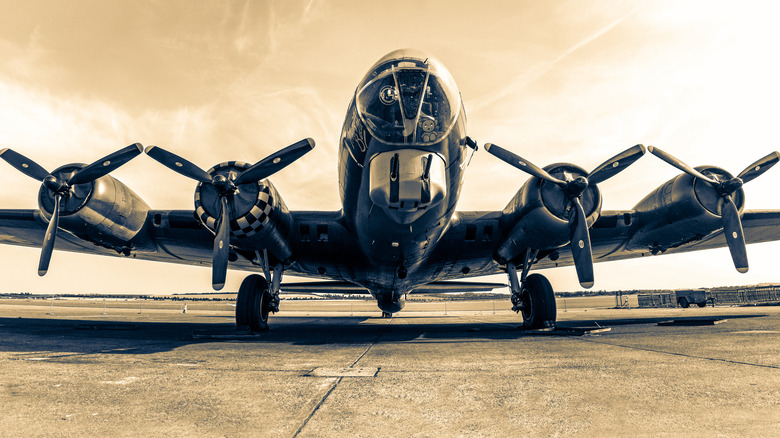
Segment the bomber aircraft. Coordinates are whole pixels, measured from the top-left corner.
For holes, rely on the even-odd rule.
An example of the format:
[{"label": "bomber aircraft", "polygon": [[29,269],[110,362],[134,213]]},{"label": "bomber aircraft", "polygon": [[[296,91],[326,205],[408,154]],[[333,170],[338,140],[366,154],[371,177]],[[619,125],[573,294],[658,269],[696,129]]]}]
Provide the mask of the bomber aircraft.
[{"label": "bomber aircraft", "polygon": [[[229,160],[206,170],[158,146],[148,146],[144,153],[168,168],[196,181],[193,210],[153,210],[135,192],[108,174],[145,151],[138,142],[89,164],[67,164],[50,172],[12,149],[2,149],[0,156],[19,171],[43,183],[38,194],[38,210],[0,210],[0,243],[42,248],[38,275],[47,273],[53,249],[193,265],[212,265],[213,289],[223,288],[228,268],[256,272],[245,277],[237,294],[236,323],[256,331],[267,329],[269,313],[278,312],[283,273],[320,279],[307,288],[355,288],[370,292],[386,318],[403,308],[406,294],[423,290],[472,288],[463,278],[506,273],[510,284],[512,309],[521,313],[525,328],[551,327],[556,319],[556,305],[550,281],[532,270],[574,265],[580,284],[587,289],[594,284],[593,263],[728,246],[736,269],[744,273],[748,268],[745,244],[780,239],[780,210],[746,212],[743,185],[776,164],[780,157],[775,151],[753,163],[736,176],[714,166],[691,167],[659,149],[636,144],[590,171],[566,162],[540,168],[505,148],[487,142],[484,150],[530,176],[502,211],[456,211],[467,163],[479,146],[467,134],[464,106],[453,78],[443,64],[425,53],[407,49],[389,53],[372,66],[357,87],[346,114],[339,142],[338,171],[342,208],[338,211],[290,211],[268,178],[311,150],[315,141],[306,138],[253,164]],[[602,211],[602,194],[597,185],[627,168],[648,151],[684,172],[656,188],[630,210]]]}]

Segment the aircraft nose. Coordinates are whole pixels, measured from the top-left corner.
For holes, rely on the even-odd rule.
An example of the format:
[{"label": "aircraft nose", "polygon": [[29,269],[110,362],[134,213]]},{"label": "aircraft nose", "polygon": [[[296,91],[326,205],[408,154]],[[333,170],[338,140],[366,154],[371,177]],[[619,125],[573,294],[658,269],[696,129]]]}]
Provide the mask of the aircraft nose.
[{"label": "aircraft nose", "polygon": [[443,158],[437,154],[414,149],[401,149],[381,153],[373,157],[370,162],[370,198],[375,205],[393,213],[392,216],[402,218],[401,222],[407,224],[410,216],[417,216],[433,205],[437,204],[443,200],[446,194],[445,165]]}]

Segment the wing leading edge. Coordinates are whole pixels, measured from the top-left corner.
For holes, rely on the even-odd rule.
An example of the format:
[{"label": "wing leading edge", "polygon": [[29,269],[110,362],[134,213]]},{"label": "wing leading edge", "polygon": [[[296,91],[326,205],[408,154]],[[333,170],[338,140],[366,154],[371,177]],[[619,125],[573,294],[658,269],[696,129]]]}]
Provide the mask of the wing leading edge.
[{"label": "wing leading edge", "polygon": [[[56,245],[56,250],[106,256],[127,257],[160,262],[199,266],[207,266],[211,263],[213,235],[202,227],[191,210],[154,210],[149,212],[144,234],[148,239],[129,253],[83,240],[72,233],[61,230]],[[499,230],[500,212],[460,212],[442,239],[425,268],[425,274],[436,281],[441,281],[505,273],[505,268],[494,258],[501,241]],[[360,271],[362,262],[350,256],[356,254],[356,247],[339,221],[339,212],[293,212],[298,231],[294,236],[295,262],[285,269],[289,274],[315,278],[329,278],[348,282],[356,269]],[[591,234],[594,262],[617,261],[654,255],[651,248],[630,248],[626,245],[638,228],[635,211],[604,211],[591,229]],[[41,245],[48,223],[37,210],[0,210],[0,244],[37,248]],[[745,239],[748,244],[780,240],[780,210],[745,211],[742,217]],[[659,252],[655,255],[680,253],[727,247],[722,229]],[[538,269],[571,266],[574,262],[568,244],[557,249],[540,254],[533,268]],[[247,256],[237,254],[237,258],[229,263],[233,270],[261,271],[262,267]],[[301,235],[300,230],[308,231],[308,235]]]},{"label": "wing leading edge", "polygon": [[[506,273],[505,266],[495,260],[494,256],[503,242],[498,230],[502,212],[459,212],[458,219],[444,236],[427,267],[438,280],[446,280]],[[604,211],[591,228],[591,242],[594,263],[624,260],[654,255],[673,254],[728,247],[722,229],[695,238],[689,241],[654,252],[654,248],[632,248],[627,245],[640,228],[635,211]],[[757,210],[743,212],[742,221],[746,243],[750,244],[780,240],[780,210]],[[574,262],[569,245],[563,245],[556,249],[540,252],[532,268],[539,269],[572,266]]]},{"label": "wing leading edge", "polygon": [[[116,246],[93,242],[61,228],[55,246],[55,250],[97,255],[133,258],[143,260],[198,266],[210,266],[212,261],[214,235],[203,227],[192,210],[150,210],[143,228],[132,240]],[[293,234],[294,251],[302,253],[291,265],[284,268],[287,273],[308,277],[341,279],[333,261],[334,254],[349,250],[343,237],[346,233],[339,221],[340,212],[293,212],[292,216],[298,226],[296,230],[311,230],[311,235],[301,236],[299,231]],[[49,222],[38,210],[7,210],[0,210],[0,244],[40,248]],[[263,268],[258,261],[256,252],[235,250],[231,253],[229,266],[233,269],[259,272]],[[321,266],[328,266],[325,277],[317,272]],[[272,266],[280,261],[271,254]],[[259,248],[263,247],[263,242],[259,240]],[[314,234],[326,230],[318,236]]]}]

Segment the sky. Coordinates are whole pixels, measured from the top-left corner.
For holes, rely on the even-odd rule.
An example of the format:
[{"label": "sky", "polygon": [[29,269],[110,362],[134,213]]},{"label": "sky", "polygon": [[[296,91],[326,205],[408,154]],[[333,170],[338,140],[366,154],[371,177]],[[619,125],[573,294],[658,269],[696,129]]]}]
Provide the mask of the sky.
[{"label": "sky", "polygon": [[[0,148],[11,147],[50,170],[70,162],[90,162],[134,142],[166,148],[205,168],[226,160],[258,161],[278,149],[310,136],[318,144],[312,152],[271,178],[292,210],[339,210],[336,149],[343,118],[358,81],[375,61],[394,49],[410,47],[429,52],[449,68],[461,92],[468,120],[468,134],[480,144],[496,143],[541,166],[567,161],[589,169],[636,143],[656,146],[693,165],[716,165],[736,174],[755,160],[779,148],[777,131],[780,67],[776,47],[780,31],[774,22],[780,10],[773,2],[663,1],[414,1],[374,2],[336,1],[0,1]],[[1,246],[0,292],[113,292],[132,293],[209,292],[210,269],[55,252],[48,275],[37,276],[39,250]],[[735,272],[727,249],[595,265],[595,290],[695,287],[780,282],[777,253],[780,242],[748,246],[751,269],[746,275]],[[528,177],[480,149],[470,164],[458,208],[462,210],[501,210]],[[191,209],[195,184],[144,155],[112,173],[156,209]],[[624,172],[601,185],[605,209],[630,209],[649,192],[680,172],[648,154]],[[0,208],[37,208],[38,183],[0,162]],[[748,209],[780,208],[780,166],[745,186]],[[573,267],[544,271],[557,291],[580,290]],[[230,270],[225,291],[236,290],[246,273]]]}]

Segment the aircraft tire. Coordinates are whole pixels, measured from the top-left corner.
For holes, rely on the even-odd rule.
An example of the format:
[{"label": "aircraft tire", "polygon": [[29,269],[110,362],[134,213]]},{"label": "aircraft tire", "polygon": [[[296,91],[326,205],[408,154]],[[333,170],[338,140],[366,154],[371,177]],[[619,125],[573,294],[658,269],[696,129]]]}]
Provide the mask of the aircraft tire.
[{"label": "aircraft tire", "polygon": [[264,278],[260,277],[263,281],[264,285],[263,289],[256,289],[254,294],[253,299],[250,303],[250,328],[253,332],[268,331],[268,316],[270,312],[270,304],[271,296]]},{"label": "aircraft tire", "polygon": [[237,300],[236,311],[236,321],[238,328],[249,326],[249,329],[256,332],[263,331],[268,329],[268,316],[270,309],[270,294],[267,281],[262,275],[257,274],[253,274],[246,277],[240,286]]},{"label": "aircraft tire", "polygon": [[249,305],[248,303],[250,294],[251,284],[250,275],[245,278],[242,282],[237,295],[236,306],[236,323],[239,328],[248,327],[249,325],[248,309]]},{"label": "aircraft tire", "polygon": [[523,324],[526,329],[538,329],[553,326],[556,320],[557,312],[553,288],[545,276],[538,274],[530,274],[526,280],[521,295]]}]

